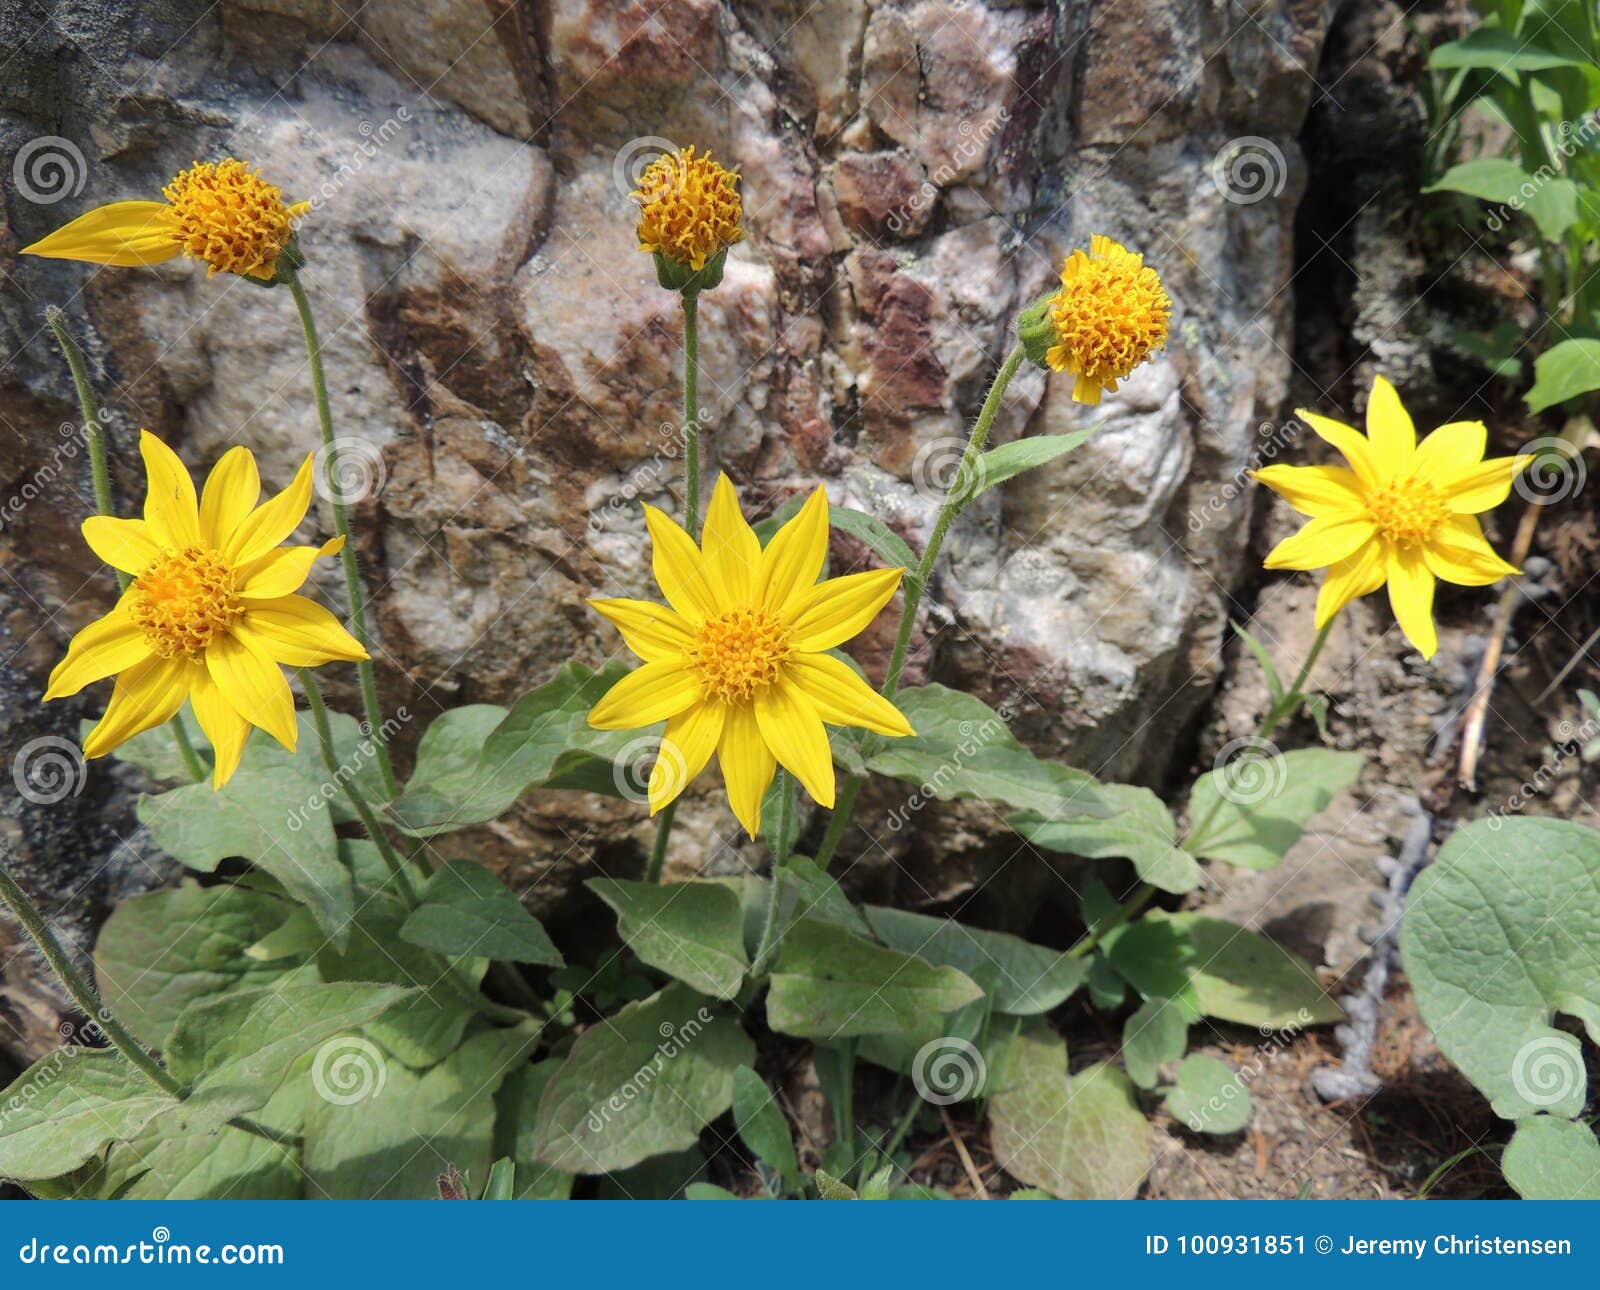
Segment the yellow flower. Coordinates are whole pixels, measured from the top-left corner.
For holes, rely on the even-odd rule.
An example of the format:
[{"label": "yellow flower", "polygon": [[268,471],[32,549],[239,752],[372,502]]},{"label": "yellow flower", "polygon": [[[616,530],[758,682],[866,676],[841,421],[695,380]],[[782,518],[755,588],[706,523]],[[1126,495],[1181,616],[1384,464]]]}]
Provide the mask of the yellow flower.
[{"label": "yellow flower", "polygon": [[269,281],[276,277],[279,259],[291,244],[294,221],[310,209],[310,203],[285,204],[280,190],[243,163],[229,158],[217,163],[198,163],[177,175],[163,190],[166,201],[124,201],[96,208],[23,250],[23,254],[124,266],[157,264],[183,253],[208,263],[208,276],[221,271]]},{"label": "yellow flower", "polygon": [[296,593],[317,558],[338,552],[342,538],[318,546],[279,546],[303,520],[311,499],[313,462],[309,455],[288,489],[258,506],[260,486],[256,462],[247,448],[234,447],[217,462],[198,501],[192,479],[175,453],[153,435],[142,431],[140,444],[149,483],[142,520],[95,516],[83,524],[83,535],[100,559],[135,577],[109,614],[77,633],[49,680],[46,700],[71,696],[95,681],[118,676],[106,713],[82,745],[85,758],[100,757],[135,735],[170,720],[187,698],[215,753],[214,786],[220,788],[236,770],[252,726],[259,726],[292,751],[298,736],[293,699],[279,665],[310,667],[334,660],[363,660],[369,655],[325,608]]},{"label": "yellow flower", "polygon": [[698,272],[711,257],[743,238],[741,198],[737,190],[739,176],[714,162],[708,153],[697,157],[693,144],[681,153],[669,152],[656,159],[645,170],[632,196],[642,206],[637,231],[641,251],[659,253]]},{"label": "yellow flower", "polygon": [[652,815],[674,800],[717,752],[733,813],[753,838],[760,828],[762,801],[780,762],[826,808],[834,803],[834,773],[825,723],[861,727],[888,736],[911,736],[911,726],[893,704],[873,691],[850,666],[826,652],[859,634],[894,595],[904,570],[878,569],[817,582],[827,553],[829,522],[827,497],[820,487],[764,549],[742,515],[732,484],[722,475],[716,485],[699,547],[681,527],[654,506],[644,508],[653,549],[653,571],[671,608],[641,601],[597,598],[589,603],[614,624],[645,665],[618,682],[589,713],[589,723],[598,729],[627,729],[667,721],[662,743],[647,789]]},{"label": "yellow flower", "polygon": [[1297,414],[1343,455],[1349,467],[1273,465],[1250,473],[1312,521],[1275,547],[1264,562],[1269,569],[1327,570],[1316,605],[1316,625],[1320,629],[1348,603],[1388,583],[1390,601],[1404,636],[1428,659],[1437,651],[1432,609],[1436,578],[1464,586],[1486,586],[1520,570],[1500,559],[1487,542],[1477,517],[1505,501],[1514,478],[1533,458],[1525,456],[1484,459],[1488,432],[1482,422],[1455,422],[1436,428],[1418,444],[1412,421],[1393,386],[1381,376],[1375,379],[1368,406],[1366,436],[1348,425],[1302,410]]},{"label": "yellow flower", "polygon": [[1172,305],[1155,270],[1144,265],[1143,258],[1107,236],[1093,235],[1089,254],[1076,249],[1063,264],[1060,289],[1046,304],[1050,335],[1045,360],[1052,369],[1075,375],[1073,399],[1088,404],[1098,404],[1103,389],[1116,393],[1118,384],[1167,340]]}]

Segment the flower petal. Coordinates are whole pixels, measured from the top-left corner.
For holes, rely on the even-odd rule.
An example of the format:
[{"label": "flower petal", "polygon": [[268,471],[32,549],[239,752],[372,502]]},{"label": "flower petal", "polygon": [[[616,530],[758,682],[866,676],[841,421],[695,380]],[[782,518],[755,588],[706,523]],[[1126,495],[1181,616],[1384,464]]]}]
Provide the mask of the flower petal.
[{"label": "flower petal", "polygon": [[153,655],[150,644],[123,604],[119,603],[110,613],[79,631],[71,641],[66,655],[51,673],[44,698],[48,700],[71,696],[90,684],[143,663]]},{"label": "flower petal", "polygon": [[337,554],[344,547],[344,537],[336,536],[320,546],[275,547],[255,562],[238,570],[238,594],[248,599],[275,599],[295,593],[304,583],[314,562],[320,558]]},{"label": "flower petal", "polygon": [[715,750],[723,729],[727,705],[717,701],[704,701],[694,705],[668,721],[648,785],[649,808],[652,816],[676,799],[683,790],[704,768]]},{"label": "flower petal", "polygon": [[1485,538],[1479,520],[1474,515],[1457,515],[1450,518],[1436,531],[1424,548],[1423,555],[1428,568],[1437,578],[1463,586],[1486,586],[1521,571],[1498,556]]},{"label": "flower petal", "polygon": [[1337,449],[1365,487],[1375,487],[1380,478],[1371,448],[1365,436],[1351,426],[1303,409],[1298,409],[1296,415],[1308,423],[1317,435]]},{"label": "flower petal", "polygon": [[683,656],[694,644],[694,634],[687,623],[669,608],[649,602],[629,599],[596,599],[588,600],[590,605],[618,629],[629,649],[645,661],[662,661]]},{"label": "flower petal", "polygon": [[749,836],[754,839],[760,831],[762,802],[776,772],[776,761],[761,733],[752,703],[725,705],[724,725],[718,744],[718,759],[732,811]]},{"label": "flower petal", "polygon": [[900,583],[904,569],[890,568],[872,570],[827,580],[815,586],[795,603],[790,630],[790,646],[801,651],[819,652],[839,645],[860,633],[892,598]]},{"label": "flower petal", "polygon": [[647,527],[652,543],[652,569],[659,586],[673,609],[693,626],[697,626],[720,612],[721,604],[706,573],[700,550],[682,527],[657,508],[645,505]]},{"label": "flower petal", "polygon": [[1420,552],[1417,548],[1396,546],[1391,548],[1388,559],[1388,585],[1390,601],[1400,628],[1412,645],[1428,660],[1437,651],[1437,637],[1432,615],[1435,581]]},{"label": "flower petal", "polygon": [[829,509],[825,491],[819,487],[807,500],[798,513],[776,533],[762,553],[760,572],[755,590],[758,602],[773,611],[781,613],[816,584],[828,555]]},{"label": "flower petal", "polygon": [[1442,490],[1448,489],[1449,485],[1481,464],[1487,444],[1487,429],[1482,421],[1448,423],[1433,430],[1418,445],[1414,465],[1415,474]]},{"label": "flower petal", "polygon": [[213,789],[221,789],[238,768],[252,725],[236,711],[213,681],[204,666],[192,668],[189,699],[197,721],[214,749]]},{"label": "flower petal", "polygon": [[1513,480],[1535,459],[1531,454],[1522,456],[1490,458],[1457,475],[1441,488],[1448,509],[1455,514],[1477,514],[1493,509],[1507,500]]},{"label": "flower petal", "polygon": [[289,595],[274,600],[254,601],[246,605],[244,617],[234,627],[257,651],[284,665],[296,667],[314,667],[333,661],[360,661],[369,657],[368,653],[331,612],[313,600],[299,595]]},{"label": "flower petal", "polygon": [[141,431],[140,446],[148,480],[144,517],[152,535],[165,546],[178,550],[198,544],[200,539],[198,508],[193,482],[186,467],[172,449],[148,431]]},{"label": "flower petal", "polygon": [[95,208],[22,250],[23,254],[111,265],[134,266],[162,263],[177,256],[183,248],[174,235],[172,207],[163,202],[138,200],[118,202]]},{"label": "flower petal", "polygon": [[1379,539],[1360,546],[1352,555],[1329,567],[1319,590],[1315,614],[1315,625],[1319,630],[1335,617],[1351,601],[1376,591],[1386,581],[1388,561],[1386,544]]},{"label": "flower petal", "polygon": [[754,703],[755,716],[762,737],[779,762],[791,771],[819,805],[831,809],[834,803],[835,780],[830,746],[825,728],[815,706],[797,686],[782,679],[757,692]]},{"label": "flower petal", "polygon": [[708,510],[700,542],[706,572],[728,601],[735,604],[749,603],[753,597],[755,580],[760,567],[761,546],[753,530],[743,517],[735,491],[727,475],[719,475]]},{"label": "flower petal", "polygon": [[235,711],[252,724],[260,727],[292,752],[296,747],[298,729],[295,717],[293,698],[279,664],[253,643],[248,643],[244,634],[226,634],[213,641],[206,650],[205,663],[212,679]]},{"label": "flower petal", "polygon": [[1379,469],[1387,476],[1400,476],[1410,473],[1417,446],[1414,424],[1393,385],[1381,375],[1376,377],[1369,398],[1366,417],[1368,442]]},{"label": "flower petal", "polygon": [[1374,524],[1364,514],[1359,516],[1340,516],[1312,519],[1295,534],[1283,540],[1269,553],[1263,565],[1268,569],[1314,570],[1337,563],[1354,553],[1362,544],[1373,539],[1376,533]]},{"label": "flower petal", "polygon": [[588,723],[595,729],[627,729],[645,726],[678,715],[703,698],[703,687],[698,676],[678,659],[646,663],[617,682],[589,712]]},{"label": "flower petal", "polygon": [[165,549],[151,526],[144,520],[95,515],[84,521],[81,531],[91,550],[109,566],[127,573],[137,575],[162,556]]},{"label": "flower petal", "polygon": [[1366,506],[1359,478],[1346,467],[1273,465],[1249,472],[1251,478],[1269,487],[1294,509],[1306,516],[1361,514]]},{"label": "flower petal", "polygon": [[224,549],[240,524],[247,518],[259,500],[260,484],[258,469],[253,454],[242,446],[235,446],[222,456],[210,472],[202,492],[200,511],[200,527],[202,539],[211,549]]},{"label": "flower petal", "polygon": [[267,554],[290,536],[303,520],[310,505],[313,482],[313,455],[308,455],[291,483],[285,490],[254,509],[237,526],[222,549],[225,558],[237,567],[245,566]]},{"label": "flower petal", "polygon": [[905,716],[887,699],[875,691],[843,661],[824,653],[798,653],[790,656],[785,665],[792,683],[805,693],[823,722],[835,725],[859,727],[887,736],[904,737],[915,733]]},{"label": "flower petal", "polygon": [[105,714],[83,742],[84,757],[91,759],[104,755],[135,735],[164,723],[178,711],[186,696],[192,673],[188,660],[181,655],[173,658],[152,657],[122,673],[119,677]]}]

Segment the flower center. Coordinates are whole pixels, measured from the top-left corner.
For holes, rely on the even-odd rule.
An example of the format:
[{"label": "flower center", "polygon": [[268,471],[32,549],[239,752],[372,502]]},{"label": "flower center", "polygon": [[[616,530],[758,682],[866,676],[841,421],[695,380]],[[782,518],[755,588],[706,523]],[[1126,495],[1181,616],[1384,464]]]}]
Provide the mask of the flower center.
[{"label": "flower center", "polygon": [[1093,258],[1076,251],[1063,270],[1061,289],[1050,303],[1050,312],[1059,340],[1046,357],[1054,368],[1082,375],[1102,386],[1126,377],[1167,340],[1171,304],[1156,272],[1128,252],[1102,259],[1098,250]]},{"label": "flower center", "polygon": [[1373,523],[1384,538],[1403,546],[1412,546],[1428,541],[1448,515],[1447,508],[1434,486],[1425,479],[1413,478],[1387,482],[1368,494],[1367,507]]},{"label": "flower center", "polygon": [[180,654],[198,658],[214,640],[228,632],[244,611],[236,594],[233,572],[214,552],[195,547],[169,553],[146,568],[130,587],[131,614],[157,655],[168,658]]},{"label": "flower center", "polygon": [[642,249],[660,253],[697,271],[719,250],[742,239],[742,202],[737,189],[738,175],[723,168],[706,154],[697,156],[693,145],[680,153],[669,152],[656,159],[644,171],[632,196],[642,206],[637,231]]},{"label": "flower center", "polygon": [[789,654],[787,630],[775,616],[761,609],[738,609],[707,621],[701,628],[690,655],[703,681],[716,696],[726,701],[746,701],[778,679],[781,666]]},{"label": "flower center", "polygon": [[206,261],[210,272],[222,271],[271,278],[277,259],[291,240],[293,219],[308,209],[308,204],[285,205],[280,188],[265,181],[244,163],[231,159],[216,163],[199,163],[179,174],[162,190],[174,213],[175,235],[190,256]]}]

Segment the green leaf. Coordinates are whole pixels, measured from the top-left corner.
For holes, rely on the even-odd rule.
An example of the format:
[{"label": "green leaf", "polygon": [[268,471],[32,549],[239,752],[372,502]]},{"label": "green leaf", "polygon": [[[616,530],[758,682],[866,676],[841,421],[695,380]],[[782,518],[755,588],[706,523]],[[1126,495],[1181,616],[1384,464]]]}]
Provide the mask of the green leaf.
[{"label": "green leaf", "polygon": [[1301,959],[1271,941],[1228,922],[1192,914],[1169,915],[1156,910],[1110,937],[1109,958],[1116,970],[1146,998],[1167,997],[1182,1005],[1194,1020],[1202,1015],[1253,1026],[1298,1027],[1341,1020],[1344,1015]]},{"label": "green leaf", "polygon": [[1146,1000],[1123,1024],[1122,1054],[1128,1074],[1135,1084],[1145,1090],[1154,1089],[1160,1080],[1159,1066],[1182,1059],[1187,1046],[1189,1019],[1183,1007],[1166,998],[1155,996]]},{"label": "green leaf", "polygon": [[1262,670],[1267,685],[1272,706],[1276,707],[1283,699],[1285,692],[1284,687],[1276,666],[1264,645],[1239,622],[1230,620],[1230,625],[1235,633],[1246,645]]},{"label": "green leaf", "polygon": [[418,908],[411,912],[400,929],[400,937],[411,944],[451,957],[471,956],[557,967],[564,966],[564,960],[544,929],[503,882],[476,861],[450,861],[436,870],[429,880]]},{"label": "green leaf", "polygon": [[1094,858],[1125,858],[1132,861],[1142,880],[1163,890],[1182,895],[1201,883],[1203,875],[1193,855],[1176,844],[1176,825],[1168,808],[1148,789],[1123,784],[1098,784],[1095,792],[1112,813],[1108,817],[1050,821],[1026,812],[1009,818],[1008,825],[1031,843],[1043,849]]},{"label": "green leaf", "polygon": [[682,984],[673,984],[650,998],[630,1005],[578,1036],[566,1060],[550,1082],[541,1101],[535,1155],[538,1160],[566,1172],[587,1174],[623,1170],[649,1158],[693,1147],[701,1130],[732,1105],[734,1070],[754,1062],[755,1048],[734,1019],[715,1015],[705,998]]},{"label": "green leaf", "polygon": [[800,1171],[788,1122],[772,1093],[758,1075],[748,1067],[741,1067],[734,1072],[732,1105],[735,1125],[744,1144],[753,1154],[781,1177],[790,1191],[798,1195],[804,1191],[804,1178]]},{"label": "green leaf", "polygon": [[1502,1156],[1502,1168],[1508,1183],[1526,1200],[1600,1200],[1600,1144],[1593,1129],[1583,1123],[1540,1114],[1518,1122],[1516,1131]]},{"label": "green leaf", "polygon": [[1483,363],[1492,375],[1509,380],[1520,379],[1523,366],[1522,354],[1526,341],[1526,331],[1514,322],[1506,321],[1486,332],[1476,332],[1459,328],[1450,330],[1450,342],[1455,348]]},{"label": "green leaf", "polygon": [[1127,983],[1111,964],[1107,956],[1097,952],[1093,957],[1088,979],[1088,985],[1090,1001],[1097,1009],[1108,1011],[1121,1007],[1127,995]]},{"label": "green leaf", "polygon": [[1327,808],[1339,791],[1356,781],[1364,761],[1362,754],[1314,748],[1231,762],[1204,775],[1193,787],[1188,811],[1195,831],[1184,844],[1194,855],[1260,870],[1274,868],[1303,834],[1307,821]]},{"label": "green leaf", "polygon": [[861,1199],[856,1191],[846,1183],[820,1168],[814,1174],[820,1199],[827,1201],[846,1200],[856,1200]]},{"label": "green leaf", "polygon": [[831,526],[861,542],[887,566],[906,570],[907,581],[914,580],[920,562],[903,539],[887,527],[882,521],[867,513],[843,507],[830,507],[829,513]]},{"label": "green leaf", "polygon": [[695,1182],[687,1185],[684,1190],[684,1199],[692,1201],[736,1201],[741,1198],[728,1190],[717,1185],[703,1182]]},{"label": "green leaf", "polygon": [[538,1063],[519,1063],[502,1083],[495,1095],[496,1108],[494,1152],[513,1161],[516,1167],[516,1200],[570,1199],[574,1176],[551,1168],[534,1160],[539,1104],[546,1087],[563,1062],[561,1058],[549,1058]]},{"label": "green leaf", "polygon": [[[800,813],[795,795],[796,787],[792,777],[785,775],[776,775],[762,799],[759,829],[774,853],[791,854],[798,841],[800,826]],[[780,794],[785,791],[791,794],[785,836],[779,837],[779,823],[782,818]]]},{"label": "green leaf", "polygon": [[0,1098],[0,1177],[24,1181],[55,1178],[81,1167],[112,1141],[133,1137],[148,1122],[177,1103],[112,1050],[68,1047],[46,1056],[20,1075]]},{"label": "green leaf", "polygon": [[1600,832],[1563,820],[1496,816],[1462,826],[1442,845],[1435,863],[1419,874],[1409,898],[1402,930],[1402,954],[1422,1017],[1435,1034],[1441,1052],[1489,1098],[1496,1115],[1516,1120],[1541,1112],[1576,1117],[1586,1103],[1587,1074],[1578,1040],[1551,1024],[1558,1012],[1583,1019],[1592,1041],[1600,1029],[1600,922],[1593,917],[1595,892],[1600,889]]},{"label": "green leaf", "polygon": [[1102,1063],[1069,1078],[1065,1043],[1041,1026],[1018,1037],[1012,1084],[989,1100],[991,1143],[997,1161],[1014,1177],[1063,1199],[1132,1199],[1149,1171],[1152,1159],[1151,1129],[1137,1102],[1133,1084],[1120,1072]]},{"label": "green leaf", "polygon": [[1600,389],[1600,339],[1567,339],[1556,344],[1539,356],[1535,363],[1536,381],[1525,397],[1529,410],[1536,413],[1566,401]]},{"label": "green leaf", "polygon": [[1163,1106],[1173,1118],[1182,1122],[1191,1132],[1224,1135],[1240,1132],[1249,1122],[1252,1112],[1251,1095],[1236,1073],[1221,1060],[1202,1054],[1196,1054],[1185,1059],[1179,1069],[1176,1085],[1167,1091]]},{"label": "green leaf", "polygon": [[105,1006],[144,1044],[163,1049],[180,1012],[191,1002],[236,989],[267,985],[297,963],[289,959],[264,961],[248,954],[250,948],[285,924],[301,907],[290,905],[268,893],[231,885],[203,888],[187,881],[180,888],[136,895],[117,905],[101,929],[94,950],[95,977]]},{"label": "green leaf", "polygon": [[1439,45],[1429,54],[1428,67],[1435,70],[1466,68],[1479,69],[1505,75],[1564,67],[1586,67],[1590,61],[1578,55],[1560,53],[1543,45],[1534,39],[1501,28],[1479,27],[1460,39]]},{"label": "green leaf", "polygon": [[768,1022],[775,1031],[829,1042],[856,1035],[905,1033],[916,1029],[929,1012],[946,1013],[983,996],[981,988],[956,968],[934,966],[923,959],[872,944],[839,927],[810,918],[802,918],[786,933],[779,970],[772,976],[767,1001]]},{"label": "green leaf", "polygon": [[995,1011],[1014,1015],[1035,1015],[1050,1011],[1071,996],[1086,981],[1088,963],[1009,934],[972,928],[948,918],[934,917],[886,907],[867,907],[864,915],[878,939],[896,951],[919,956],[935,964],[956,968],[978,985]]},{"label": "green leaf", "polygon": [[1067,434],[1037,436],[1022,439],[996,447],[982,454],[978,459],[973,486],[966,498],[967,502],[1022,473],[1044,465],[1075,449],[1088,440],[1100,426],[1096,424]]},{"label": "green leaf", "polygon": [[355,906],[352,876],[340,859],[332,823],[321,788],[290,765],[255,767],[244,764],[221,790],[213,790],[209,782],[192,784],[139,800],[136,813],[161,848],[192,869],[210,873],[225,859],[243,857],[277,880],[288,896],[309,908],[318,924],[337,945],[345,943]]},{"label": "green leaf", "polygon": [[1571,180],[1559,177],[1540,177],[1526,172],[1517,162],[1503,158],[1483,158],[1455,165],[1424,192],[1446,191],[1463,193],[1489,203],[1526,213],[1536,224],[1542,238],[1549,242],[1559,241],[1578,220],[1578,188]]},{"label": "green leaf", "polygon": [[506,1157],[495,1161],[490,1168],[488,1180],[482,1196],[482,1200],[516,1200],[515,1163]]},{"label": "green leaf", "polygon": [[[781,913],[786,925],[797,917],[806,917],[840,926],[861,937],[872,939],[873,933],[861,911],[852,903],[834,879],[807,857],[793,856],[785,867],[783,882],[784,907]],[[763,918],[766,910],[766,899],[761,899],[760,908]],[[770,882],[761,884],[770,891]]]},{"label": "green leaf", "polygon": [[[177,740],[174,726],[180,722],[208,771],[213,761],[209,743],[200,729],[189,706],[185,705],[172,720],[136,735],[116,747],[110,754],[117,761],[136,766],[158,782],[189,783],[193,778]],[[80,743],[94,727],[94,721],[85,720],[80,725]],[[254,743],[261,744],[267,737],[257,734]]]},{"label": "green leaf", "polygon": [[715,998],[731,999],[738,993],[748,967],[743,932],[744,918],[739,898],[729,887],[716,882],[700,881],[663,885],[654,883],[597,878],[585,883],[617,913],[619,936],[648,964]]}]

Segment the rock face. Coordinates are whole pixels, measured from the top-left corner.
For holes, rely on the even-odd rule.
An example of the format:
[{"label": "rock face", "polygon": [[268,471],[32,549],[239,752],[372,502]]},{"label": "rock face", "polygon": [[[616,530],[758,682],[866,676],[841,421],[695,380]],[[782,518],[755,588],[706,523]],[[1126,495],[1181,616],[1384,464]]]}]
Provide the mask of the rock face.
[{"label": "rock face", "polygon": [[[133,431],[148,425],[199,468],[244,441],[280,485],[316,440],[295,312],[286,294],[198,272],[194,264],[107,270],[15,257],[15,250],[92,204],[148,195],[192,158],[236,154],[314,207],[300,231],[331,373],[335,419],[361,472],[361,550],[378,617],[386,698],[424,720],[453,703],[512,701],[573,654],[593,664],[622,650],[584,597],[651,594],[640,500],[681,509],[677,430],[681,317],[632,239],[631,181],[669,143],[696,142],[741,171],[749,235],[700,309],[708,460],[762,508],[822,479],[836,501],[876,511],[920,550],[960,444],[1021,307],[1050,286],[1066,251],[1103,231],[1146,253],[1177,302],[1171,344],[1098,410],[1070,403],[1069,384],[1030,370],[1014,381],[995,439],[1101,426],[1084,450],[984,496],[954,531],[919,628],[909,677],[958,683],[1016,711],[1018,732],[1038,750],[1119,777],[1157,777],[1215,677],[1224,598],[1240,572],[1248,507],[1241,477],[1260,433],[1278,419],[1288,380],[1293,212],[1302,184],[1297,146],[1327,15],[1313,0],[1170,0],[737,4],[707,0],[150,0],[40,0],[7,7],[0,150],[10,177],[0,238],[7,350],[0,479],[9,500],[0,540],[6,752],[45,734],[69,739],[104,696],[39,708],[42,679],[72,630],[105,607],[115,589],[74,536],[89,497],[87,465],[60,429],[76,415],[40,312],[60,302],[87,343],[114,439],[122,499],[138,501]],[[107,898],[168,875],[137,839],[116,775],[94,765],[85,790],[51,806],[7,799],[3,844],[59,916],[85,936]],[[627,870],[649,825],[610,800],[556,793],[526,799],[505,822],[451,843],[503,865],[536,908],[561,906],[590,865]],[[982,889],[1017,849],[982,811],[934,811],[892,836],[866,801],[844,849],[868,885],[913,903]],[[708,779],[681,811],[675,872],[752,859]],[[875,632],[857,652],[880,671],[891,632]],[[64,159],[65,183],[38,169],[51,150]],[[864,555],[841,540],[836,566]]]}]

